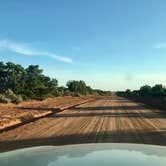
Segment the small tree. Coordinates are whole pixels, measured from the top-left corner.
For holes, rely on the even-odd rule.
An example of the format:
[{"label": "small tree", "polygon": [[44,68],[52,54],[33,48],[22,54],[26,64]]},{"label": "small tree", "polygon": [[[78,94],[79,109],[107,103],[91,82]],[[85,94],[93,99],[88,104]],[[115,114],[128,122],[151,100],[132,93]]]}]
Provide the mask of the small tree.
[{"label": "small tree", "polygon": [[140,94],[144,96],[148,96],[151,95],[152,91],[152,90],[151,86],[147,85],[145,85],[141,87],[140,90]]},{"label": "small tree", "polygon": [[155,96],[162,96],[166,95],[166,89],[163,85],[159,84],[156,84],[156,85],[152,87],[152,94]]},{"label": "small tree", "polygon": [[84,81],[80,80],[81,81],[71,80],[73,81],[68,81],[66,85],[67,85],[68,88],[71,92],[78,93],[85,95],[87,92],[86,85]]}]

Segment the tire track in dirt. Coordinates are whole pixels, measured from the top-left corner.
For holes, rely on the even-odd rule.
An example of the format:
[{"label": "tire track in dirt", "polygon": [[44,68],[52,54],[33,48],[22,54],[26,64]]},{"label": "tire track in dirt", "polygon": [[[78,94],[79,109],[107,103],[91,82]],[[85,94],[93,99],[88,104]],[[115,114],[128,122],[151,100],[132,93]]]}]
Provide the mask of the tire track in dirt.
[{"label": "tire track in dirt", "polygon": [[[33,122],[27,124],[14,129],[10,131],[4,132],[0,134],[0,149],[1,151],[10,149],[14,149],[22,147],[34,146],[39,145],[55,145],[77,143],[102,142],[112,142],[135,143],[140,143],[162,145],[166,145],[166,118],[160,110],[145,108],[142,104],[131,101],[123,98],[119,98],[115,96],[111,98],[105,98],[91,102],[85,103],[70,109],[68,109],[48,117],[43,118],[37,121]],[[11,147],[15,142],[15,146]]]}]

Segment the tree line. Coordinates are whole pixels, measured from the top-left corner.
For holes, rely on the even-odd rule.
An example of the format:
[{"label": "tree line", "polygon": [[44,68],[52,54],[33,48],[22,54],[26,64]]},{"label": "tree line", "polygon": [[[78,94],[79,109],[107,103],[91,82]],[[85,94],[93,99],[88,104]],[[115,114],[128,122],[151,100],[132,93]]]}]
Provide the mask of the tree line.
[{"label": "tree line", "polygon": [[128,89],[125,91],[120,91],[116,93],[120,96],[128,97],[133,96],[151,97],[166,97],[166,87],[164,85],[160,84],[155,84],[157,85],[151,86],[147,85],[141,86],[139,90],[133,90],[133,91],[129,89]]},{"label": "tree line", "polygon": [[69,81],[66,83],[66,87],[62,86],[58,86],[58,80],[55,78],[50,78],[50,77],[43,74],[43,70],[41,69],[40,69],[39,65],[30,65],[26,68],[18,64],[11,62],[3,63],[5,62],[0,62],[0,102],[7,102],[5,103],[11,102],[18,103],[24,100],[31,99],[37,99],[41,100],[49,97],[64,96],[69,95],[73,96],[88,95],[88,94],[95,95],[109,95],[112,93],[109,91],[105,91],[92,89],[89,85],[88,87],[85,82],[81,80],[77,81],[78,80],[73,80]]}]

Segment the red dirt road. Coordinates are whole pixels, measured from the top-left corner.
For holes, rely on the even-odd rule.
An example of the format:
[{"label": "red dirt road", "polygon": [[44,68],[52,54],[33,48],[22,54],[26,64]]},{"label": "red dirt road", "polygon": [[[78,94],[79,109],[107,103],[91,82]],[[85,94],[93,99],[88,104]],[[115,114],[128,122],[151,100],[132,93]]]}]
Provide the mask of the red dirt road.
[{"label": "red dirt road", "polygon": [[104,142],[138,143],[147,144],[166,145],[166,112],[155,109],[145,108],[143,104],[137,103],[123,98],[114,97],[110,98],[105,98],[83,104],[71,109],[65,110],[45,118],[40,119],[34,122],[29,123],[21,126],[9,131],[4,132],[0,134],[0,151],[4,151],[26,147],[32,146],[45,145],[56,145],[76,143]]}]

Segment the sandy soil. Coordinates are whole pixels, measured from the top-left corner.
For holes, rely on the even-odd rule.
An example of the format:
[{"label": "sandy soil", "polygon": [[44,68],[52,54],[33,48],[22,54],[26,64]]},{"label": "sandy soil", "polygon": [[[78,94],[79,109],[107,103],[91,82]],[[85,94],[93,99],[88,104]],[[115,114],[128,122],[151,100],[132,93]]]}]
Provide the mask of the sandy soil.
[{"label": "sandy soil", "polygon": [[136,143],[147,144],[166,145],[166,113],[156,109],[151,109],[146,107],[142,104],[138,103],[122,98],[116,97],[115,96],[111,98],[105,98],[83,104],[70,109],[67,109],[63,111],[27,124],[21,126],[9,131],[4,132],[0,134],[0,151],[4,151],[26,147],[32,146],[45,145],[57,145],[77,143],[106,142]]},{"label": "sandy soil", "polygon": [[32,101],[24,102],[20,104],[17,105],[13,104],[0,104],[0,131],[10,127],[34,120],[34,119],[38,118],[51,114],[55,112],[58,112],[64,109],[78,104],[83,103],[90,100],[93,100],[94,97],[71,97],[67,96],[69,97],[62,97],[50,98],[46,100],[42,101]]}]

